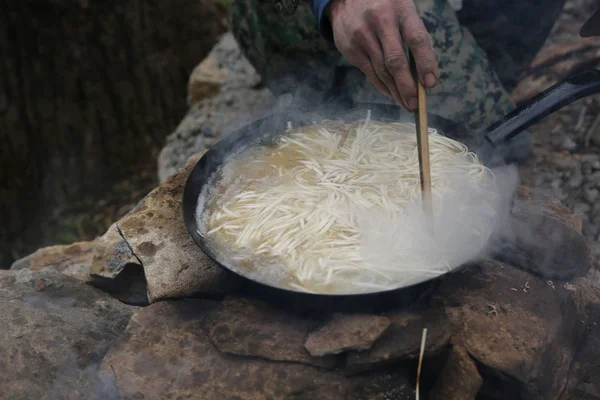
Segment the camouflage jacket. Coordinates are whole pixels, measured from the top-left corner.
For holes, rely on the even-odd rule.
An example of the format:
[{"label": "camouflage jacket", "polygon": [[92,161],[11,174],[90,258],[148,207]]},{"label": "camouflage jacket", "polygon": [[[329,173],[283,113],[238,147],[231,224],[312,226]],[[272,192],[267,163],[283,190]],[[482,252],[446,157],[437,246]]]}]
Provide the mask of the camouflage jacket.
[{"label": "camouflage jacket", "polygon": [[[324,16],[325,9],[331,0],[305,0],[316,18],[319,30],[323,37],[328,41],[333,42],[333,35],[330,23]],[[294,14],[301,0],[257,0],[260,2],[265,1],[269,1],[273,3],[277,11],[290,15]]]}]

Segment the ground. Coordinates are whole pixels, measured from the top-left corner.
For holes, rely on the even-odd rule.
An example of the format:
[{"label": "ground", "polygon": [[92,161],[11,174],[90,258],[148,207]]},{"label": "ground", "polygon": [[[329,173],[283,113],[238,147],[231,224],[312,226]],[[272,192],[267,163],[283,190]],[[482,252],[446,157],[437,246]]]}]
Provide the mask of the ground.
[{"label": "ground", "polygon": [[[600,223],[600,96],[596,95],[578,101],[548,117],[542,122],[529,129],[533,135],[535,156],[521,168],[521,178],[524,184],[533,187],[540,192],[551,194],[559,199],[583,218],[583,231],[595,252],[595,270],[600,269],[599,253]],[[578,31],[585,20],[592,14],[594,7],[594,0],[569,0],[566,5],[565,9],[546,44],[513,94],[516,101],[522,101],[544,90],[553,84],[565,78],[592,68],[600,66],[600,38],[583,39],[578,36]]]}]

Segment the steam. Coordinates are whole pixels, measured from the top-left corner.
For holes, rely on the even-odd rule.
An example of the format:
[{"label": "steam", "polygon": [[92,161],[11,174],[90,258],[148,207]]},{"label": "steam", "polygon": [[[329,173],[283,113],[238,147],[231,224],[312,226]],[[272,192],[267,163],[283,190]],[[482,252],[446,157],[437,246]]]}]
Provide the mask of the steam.
[{"label": "steam", "polygon": [[[414,203],[401,215],[390,216],[381,210],[364,210],[359,217],[359,225],[361,233],[361,251],[363,257],[388,268],[403,268],[407,276],[406,284],[415,284],[491,255],[494,251],[492,238],[497,235],[510,217],[511,199],[516,189],[518,180],[516,167],[505,167],[493,171],[495,178],[495,185],[492,190],[474,185],[464,176],[447,174],[448,185],[452,190],[441,196],[433,195],[433,216],[425,215],[420,202]],[[406,257],[410,253],[415,260],[414,264],[402,264],[396,261]]]},{"label": "steam", "polygon": [[[110,400],[118,398],[114,384],[99,381],[97,374],[103,358],[112,343],[121,333],[135,308],[122,305],[110,297],[75,279],[55,271],[47,270],[39,272],[26,269],[16,271],[1,271],[0,278],[10,279],[8,284],[0,285],[0,300],[6,300],[4,317],[9,314],[7,335],[0,344],[12,349],[8,354],[13,354],[20,360],[11,371],[2,371],[7,377],[7,386],[2,388],[0,397],[5,394],[10,398],[68,398],[105,399]],[[34,383],[31,387],[23,386],[27,380]]]}]

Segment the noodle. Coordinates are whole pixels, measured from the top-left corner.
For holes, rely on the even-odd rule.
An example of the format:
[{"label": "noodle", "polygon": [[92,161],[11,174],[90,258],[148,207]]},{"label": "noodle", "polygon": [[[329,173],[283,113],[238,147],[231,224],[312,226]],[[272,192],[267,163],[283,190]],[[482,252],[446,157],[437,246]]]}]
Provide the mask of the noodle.
[{"label": "noodle", "polygon": [[[206,235],[222,247],[236,250],[238,259],[246,259],[257,268],[284,269],[288,277],[287,286],[304,291],[322,293],[351,293],[390,289],[410,283],[416,283],[449,271],[463,261],[457,249],[465,243],[471,245],[469,258],[482,249],[492,231],[495,214],[491,204],[484,210],[484,217],[466,228],[459,245],[441,242],[458,239],[416,233],[424,223],[419,211],[421,197],[417,145],[414,124],[388,123],[370,120],[370,113],[365,120],[352,123],[331,120],[297,129],[288,123],[288,129],[275,145],[251,149],[243,157],[229,162],[226,167],[228,177],[221,180],[205,214]],[[467,189],[470,193],[477,192],[479,204],[492,203],[494,196],[493,174],[462,144],[439,134],[431,128],[429,133],[434,220],[441,219],[450,206],[452,214],[459,208],[450,200]],[[441,245],[445,250],[432,251]]]}]

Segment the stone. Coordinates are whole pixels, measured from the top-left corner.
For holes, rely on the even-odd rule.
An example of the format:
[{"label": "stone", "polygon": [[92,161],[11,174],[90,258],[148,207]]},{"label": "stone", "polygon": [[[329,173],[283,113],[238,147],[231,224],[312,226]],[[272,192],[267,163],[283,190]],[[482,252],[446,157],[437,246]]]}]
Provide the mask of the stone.
[{"label": "stone", "polygon": [[561,285],[547,282],[532,275],[496,261],[487,261],[450,275],[444,279],[433,300],[434,304],[442,305],[451,321],[452,341],[464,347],[475,361],[498,376],[503,376],[518,382],[519,390],[525,398],[557,399],[565,386],[570,366],[585,332],[585,322],[587,318],[575,293]]},{"label": "stone", "polygon": [[387,329],[390,325],[389,319],[385,317],[365,314],[354,314],[350,315],[338,314],[334,314],[331,320],[327,321],[325,325],[314,331],[309,334],[304,346],[313,357],[317,357],[341,353],[345,351],[353,350],[360,351],[369,349],[373,344]]},{"label": "stone", "polygon": [[124,239],[115,222],[104,235],[96,240],[92,264],[89,272],[91,283],[107,292],[127,304],[144,306],[148,304],[147,285],[141,263]]},{"label": "stone", "polygon": [[589,162],[582,162],[581,167],[583,174],[585,175],[584,179],[588,181],[590,180],[590,175],[594,174],[593,173],[593,163]]},{"label": "stone", "polygon": [[153,302],[170,298],[178,298],[198,295],[207,296],[221,296],[229,291],[233,286],[231,276],[201,251],[191,238],[184,225],[181,205],[184,186],[190,171],[189,167],[175,174],[145,197],[131,212],[117,223],[117,228],[136,258],[142,266],[147,284],[148,302]]},{"label": "stone", "polygon": [[583,163],[587,163],[592,164],[592,165],[594,169],[598,169],[595,165],[598,165],[599,169],[600,168],[600,155],[594,154],[583,154],[579,156],[579,160]]},{"label": "stone", "polygon": [[[28,268],[31,262],[32,256],[33,258],[33,253],[22,258],[18,259],[13,262],[9,268],[11,270],[19,270]],[[4,269],[5,268],[0,268],[0,269]]]},{"label": "stone", "polygon": [[451,330],[450,322],[444,311],[439,308],[434,309],[426,308],[420,310],[391,312],[384,314],[390,321],[390,326],[386,331],[373,345],[370,349],[360,352],[352,352],[347,355],[346,369],[350,372],[360,372],[403,361],[418,359],[420,351],[423,329],[428,328],[425,356],[429,357],[441,353],[450,342]]},{"label": "stone", "polygon": [[561,187],[561,183],[562,183],[560,178],[555,178],[557,179],[553,179],[551,183],[551,187],[556,190],[557,190]]},{"label": "stone", "polygon": [[483,381],[476,364],[465,349],[459,346],[453,346],[436,383],[428,397],[432,399],[457,400],[475,400],[481,389]]},{"label": "stone", "polygon": [[577,203],[573,208],[573,212],[579,216],[585,216],[589,213],[591,212],[592,208],[593,207],[586,203]]},{"label": "stone", "polygon": [[565,156],[557,160],[554,164],[556,168],[569,171],[575,169],[577,169],[579,165],[579,161],[573,157]]},{"label": "stone", "polygon": [[192,155],[188,158],[184,167],[185,168],[193,168],[206,152],[208,150],[206,149],[202,151]]},{"label": "stone", "polygon": [[582,221],[581,217],[573,213],[570,208],[550,196],[534,192],[532,188],[524,186],[520,186],[517,191],[516,196],[516,200],[514,204],[514,212],[520,213],[531,211],[557,221],[569,228],[581,233],[582,229]]},{"label": "stone", "polygon": [[396,370],[363,376],[347,377],[335,370],[322,370],[309,365],[284,362],[270,362],[255,357],[235,356],[221,353],[213,345],[203,329],[203,320],[215,306],[215,301],[192,299],[177,301],[165,301],[153,304],[137,312],[131,319],[124,333],[112,347],[104,359],[100,373],[101,380],[108,386],[116,386],[122,398],[199,399],[222,400],[241,399],[248,400],[281,399],[357,400],[362,399],[407,399],[414,398],[412,387],[408,383],[408,373]]},{"label": "stone", "polygon": [[598,361],[600,358],[600,286],[585,279],[580,279],[573,283],[576,291],[580,293],[588,318],[586,326],[586,337],[578,351],[575,361],[572,365],[566,390],[560,400],[584,399],[595,400],[600,399],[600,364]]},{"label": "stone", "polygon": [[57,271],[73,277],[80,280],[89,281],[89,273],[94,254],[96,242],[91,240],[90,242],[77,242],[70,245],[59,245],[42,248],[38,250],[29,256],[17,261],[11,266],[11,270],[28,269],[32,271],[41,271],[47,269]]},{"label": "stone", "polygon": [[569,151],[573,151],[577,149],[577,144],[573,139],[569,137],[565,137],[561,145],[562,149]]},{"label": "stone", "polygon": [[28,269],[32,271],[52,270],[89,283],[102,289],[121,301],[130,305],[147,305],[146,284],[141,266],[116,228],[114,224],[105,235],[90,242],[79,242],[69,245],[60,245],[43,248],[30,255],[14,263],[10,270]]},{"label": "stone", "polygon": [[208,315],[205,322],[205,329],[212,342],[218,350],[224,353],[236,355],[260,357],[269,360],[311,364],[322,367],[334,367],[336,358],[328,357],[312,357],[304,347],[304,342],[309,332],[316,327],[317,321],[297,317],[284,310],[280,310],[264,302],[240,298],[227,298]]},{"label": "stone", "polygon": [[91,284],[107,293],[126,304],[140,306],[145,306],[149,304],[147,293],[147,285],[143,268],[138,264],[129,264],[122,272],[113,279],[97,277],[92,277],[90,283]]},{"label": "stone", "polygon": [[493,240],[491,249],[493,257],[548,279],[561,279],[566,280],[587,274],[591,267],[591,251],[585,239],[581,234],[582,223],[580,217],[570,211],[563,205],[558,202],[542,200],[521,200],[517,198],[513,206],[511,217],[499,228],[496,236]]},{"label": "stone", "polygon": [[588,179],[589,179],[589,181],[593,183],[593,184],[596,188],[600,187],[600,171],[596,171],[590,175]]},{"label": "stone", "polygon": [[103,385],[97,378],[98,368],[108,348],[124,329],[135,308],[123,304],[82,281],[44,267],[40,272],[27,269],[15,271],[0,271],[0,379],[0,398],[12,399],[115,399],[113,388]]},{"label": "stone", "polygon": [[189,111],[174,132],[168,136],[165,147],[161,150],[158,160],[158,176],[161,183],[169,176],[180,170],[191,155],[208,149],[226,134],[263,115],[272,112],[276,102],[274,96],[265,88],[260,86],[261,78],[243,55],[231,33],[226,33],[219,41],[190,77],[188,93]]},{"label": "stone", "polygon": [[202,100],[213,97],[219,92],[220,87],[224,84],[228,74],[228,69],[221,64],[216,58],[209,55],[195,68],[190,76],[188,87],[188,104],[191,106],[201,102]]},{"label": "stone", "polygon": [[575,169],[571,177],[570,177],[568,181],[567,184],[571,189],[576,189],[580,187],[582,185],[583,181],[583,176],[580,169]]},{"label": "stone", "polygon": [[90,271],[90,275],[98,277],[112,279],[116,278],[128,264],[140,264],[139,260],[135,257],[131,249],[119,231],[116,222],[107,231],[104,235],[97,240],[94,251],[94,255]]},{"label": "stone", "polygon": [[598,199],[600,192],[598,189],[592,188],[584,188],[584,198],[587,202],[592,203],[594,203],[596,199]]}]

